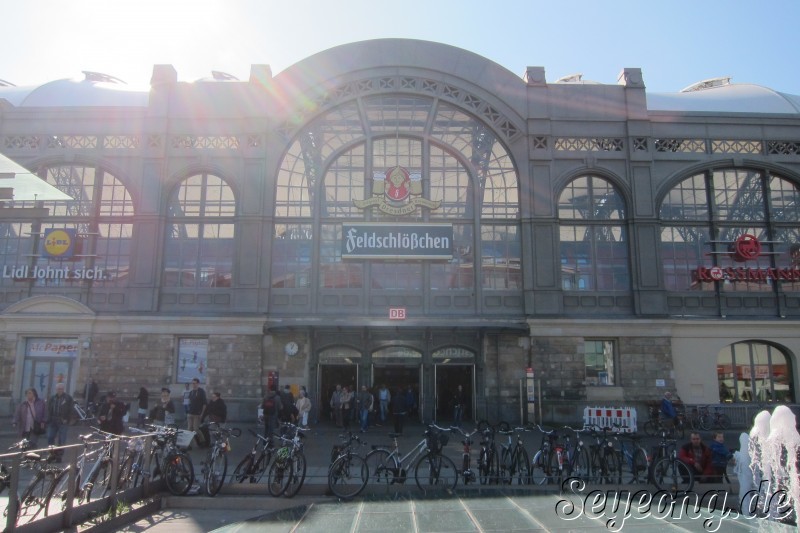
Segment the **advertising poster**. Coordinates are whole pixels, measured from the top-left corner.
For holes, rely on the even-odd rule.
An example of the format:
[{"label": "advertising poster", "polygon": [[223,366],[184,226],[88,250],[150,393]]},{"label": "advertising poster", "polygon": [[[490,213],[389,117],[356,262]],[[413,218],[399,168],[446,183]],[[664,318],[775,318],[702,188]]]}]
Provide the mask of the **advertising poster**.
[{"label": "advertising poster", "polygon": [[181,338],[179,342],[178,358],[177,379],[178,383],[190,383],[194,378],[198,378],[201,384],[206,384],[208,340],[203,338]]}]

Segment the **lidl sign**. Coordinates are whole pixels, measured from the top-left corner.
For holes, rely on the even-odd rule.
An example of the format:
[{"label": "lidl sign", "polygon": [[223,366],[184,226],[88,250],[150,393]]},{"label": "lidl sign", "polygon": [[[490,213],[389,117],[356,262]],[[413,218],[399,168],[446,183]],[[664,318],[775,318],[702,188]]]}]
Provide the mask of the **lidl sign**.
[{"label": "lidl sign", "polygon": [[42,257],[57,259],[67,259],[72,257],[75,252],[76,234],[76,229],[56,228],[45,229],[43,248],[42,246]]}]

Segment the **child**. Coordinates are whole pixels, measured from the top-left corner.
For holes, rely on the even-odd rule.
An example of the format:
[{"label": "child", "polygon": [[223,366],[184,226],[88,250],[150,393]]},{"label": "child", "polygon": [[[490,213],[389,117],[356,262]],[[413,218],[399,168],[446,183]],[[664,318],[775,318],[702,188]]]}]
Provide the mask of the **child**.
[{"label": "child", "polygon": [[710,446],[712,454],[712,458],[713,478],[714,482],[723,482],[723,474],[725,473],[728,462],[732,459],[733,454],[729,448],[724,443],[724,434],[721,432],[716,432]]}]

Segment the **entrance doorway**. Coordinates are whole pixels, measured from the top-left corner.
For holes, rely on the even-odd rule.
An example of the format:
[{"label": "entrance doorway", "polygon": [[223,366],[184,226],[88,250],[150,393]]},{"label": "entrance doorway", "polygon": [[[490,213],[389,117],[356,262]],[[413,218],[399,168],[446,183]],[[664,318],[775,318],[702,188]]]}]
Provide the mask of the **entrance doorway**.
[{"label": "entrance doorway", "polygon": [[72,383],[72,359],[40,358],[27,358],[24,362],[23,368],[22,397],[24,397],[24,391],[30,388],[34,388],[37,392],[39,398],[46,400],[55,393],[55,385],[58,383],[66,383],[69,395],[75,392],[69,390],[69,384]]},{"label": "entrance doorway", "polygon": [[372,374],[372,392],[376,395],[379,388],[385,384],[393,396],[400,391],[405,395],[410,388],[411,394],[406,397],[411,399],[411,405],[407,405],[407,413],[406,418],[409,420],[419,418],[422,411],[420,408],[420,392],[422,388],[420,366],[416,365],[412,366],[408,365],[373,365]]},{"label": "entrance doorway", "polygon": [[435,415],[437,421],[452,421],[454,417],[454,406],[453,399],[458,386],[461,385],[466,399],[462,416],[462,420],[474,420],[474,364],[437,364],[435,368]]},{"label": "entrance doorway", "polygon": [[352,390],[357,391],[358,377],[358,366],[355,364],[320,364],[318,369],[319,389],[319,395],[317,400],[320,420],[331,420],[331,415],[330,400],[337,385],[346,386]]}]

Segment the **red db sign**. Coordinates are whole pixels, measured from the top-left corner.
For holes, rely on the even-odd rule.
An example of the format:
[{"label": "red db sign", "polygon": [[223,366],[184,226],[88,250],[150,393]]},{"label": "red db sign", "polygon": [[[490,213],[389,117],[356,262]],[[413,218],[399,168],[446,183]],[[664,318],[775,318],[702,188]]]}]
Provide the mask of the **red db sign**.
[{"label": "red db sign", "polygon": [[406,317],[406,308],[389,308],[389,320],[404,320]]}]

